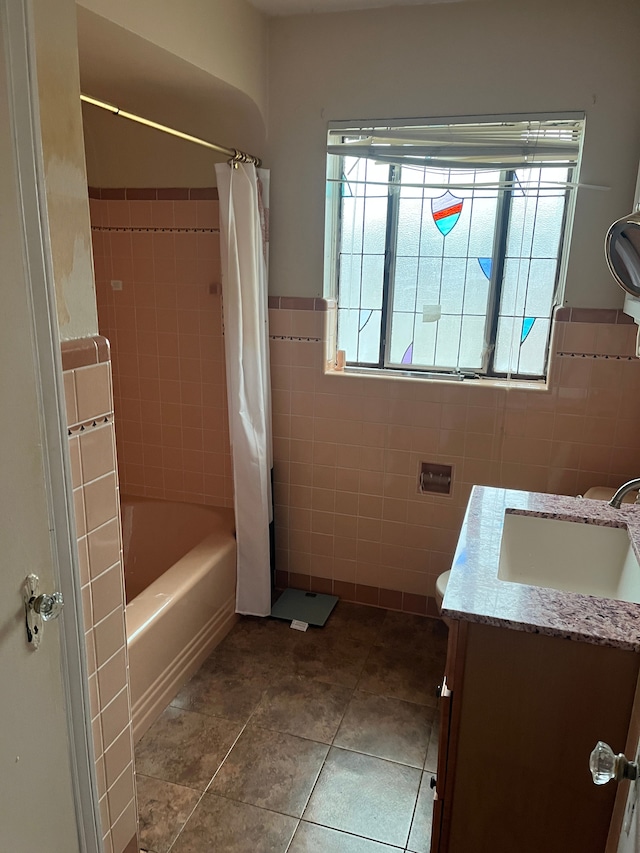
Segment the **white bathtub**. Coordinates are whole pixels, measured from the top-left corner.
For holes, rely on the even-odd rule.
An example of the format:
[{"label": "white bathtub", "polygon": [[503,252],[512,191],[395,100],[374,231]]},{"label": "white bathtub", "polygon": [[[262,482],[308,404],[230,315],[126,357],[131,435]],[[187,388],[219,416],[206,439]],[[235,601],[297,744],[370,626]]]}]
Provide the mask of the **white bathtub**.
[{"label": "white bathtub", "polygon": [[227,508],[211,507],[136,497],[123,497],[121,502],[125,580],[127,594],[126,621],[134,737],[137,741],[235,623],[236,553],[233,511]]}]

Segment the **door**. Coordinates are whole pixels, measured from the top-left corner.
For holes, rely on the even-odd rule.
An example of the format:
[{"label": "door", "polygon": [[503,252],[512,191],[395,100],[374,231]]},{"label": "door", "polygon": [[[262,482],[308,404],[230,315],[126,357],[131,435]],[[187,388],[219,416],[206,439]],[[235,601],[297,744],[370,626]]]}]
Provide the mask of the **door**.
[{"label": "door", "polygon": [[[87,733],[76,588],[73,577],[60,413],[59,372],[56,368],[54,323],[38,203],[37,149],[27,47],[29,27],[24,0],[1,0],[0,9],[0,289],[2,304],[0,312],[0,436],[0,671],[2,682],[0,705],[0,850],[15,853],[96,853],[100,850]],[[42,593],[63,588],[67,612],[56,622],[46,623],[39,650],[33,652],[26,639],[22,586],[27,573],[39,574]]]},{"label": "door", "polygon": [[638,783],[630,783],[627,798],[623,826],[619,838],[619,844],[617,849],[617,853],[640,853],[640,836],[638,824],[640,820],[640,810],[638,806]]},{"label": "door", "polygon": [[[640,853],[640,780],[636,781],[624,781],[617,784],[616,798],[606,851],[606,853]],[[640,763],[640,678],[637,685],[635,697],[626,744],[624,744],[624,754],[637,763]]]}]

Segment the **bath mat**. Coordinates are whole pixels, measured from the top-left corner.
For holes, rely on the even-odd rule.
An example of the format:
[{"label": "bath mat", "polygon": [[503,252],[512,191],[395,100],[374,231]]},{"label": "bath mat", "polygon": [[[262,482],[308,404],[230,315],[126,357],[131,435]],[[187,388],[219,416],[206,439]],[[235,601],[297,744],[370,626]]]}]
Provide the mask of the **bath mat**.
[{"label": "bath mat", "polygon": [[272,607],[271,616],[288,621],[294,620],[316,626],[324,626],[328,618],[338,601],[338,596],[308,592],[302,590],[286,589]]}]

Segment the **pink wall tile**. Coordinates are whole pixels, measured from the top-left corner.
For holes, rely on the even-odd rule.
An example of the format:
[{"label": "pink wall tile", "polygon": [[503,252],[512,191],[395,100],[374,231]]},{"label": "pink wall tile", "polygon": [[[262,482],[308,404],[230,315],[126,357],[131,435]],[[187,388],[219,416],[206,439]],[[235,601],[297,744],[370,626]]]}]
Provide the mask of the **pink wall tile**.
[{"label": "pink wall tile", "polygon": [[[113,832],[120,815],[112,815],[108,801],[107,763],[110,775],[115,772],[115,753],[111,752],[114,707],[107,711],[110,702],[119,694],[118,714],[125,727],[130,718],[124,623],[124,580],[120,557],[120,528],[113,421],[110,415],[111,375],[108,362],[65,371],[65,387],[74,386],[81,406],[76,406],[74,395],[67,396],[67,418],[70,429],[69,443],[74,483],[74,498],[80,569],[84,628],[89,674],[89,688],[103,833],[114,853],[123,853],[135,832],[135,824],[126,840],[121,842]],[[120,806],[128,791],[133,791],[133,750],[130,737],[120,742],[117,755],[119,787],[113,791],[112,801],[121,811],[129,805]]]},{"label": "pink wall tile", "polygon": [[75,371],[75,383],[78,421],[81,422],[93,419],[101,415],[109,414],[113,410],[111,395],[110,365],[108,363],[81,368]]},{"label": "pink wall tile", "polygon": [[[440,383],[409,382],[324,376],[318,363],[308,375],[293,350],[303,344],[290,338],[296,330],[312,328],[307,318],[314,312],[290,299],[285,308],[271,308],[274,326],[286,339],[272,339],[272,364],[276,365],[273,401],[276,441],[277,521],[278,550],[289,572],[326,578],[330,566],[334,583],[344,583],[346,593],[355,598],[358,587],[371,597],[375,588],[407,593],[402,605],[421,613],[439,572],[449,568],[470,488],[475,483],[574,494],[596,483],[619,482],[640,467],[640,446],[633,418],[640,414],[640,363],[626,355],[636,327],[591,322],[559,323],[554,340],[568,355],[555,355],[551,372],[555,381],[543,392]],[[445,462],[454,465],[454,483],[451,497],[420,495],[416,484],[419,461]],[[313,376],[313,391],[303,390]]]},{"label": "pink wall tile", "polygon": [[[183,500],[230,505],[233,497],[226,409],[226,388],[220,295],[218,202],[213,200],[188,201],[188,195],[173,191],[174,199],[122,201],[105,199],[91,209],[102,221],[132,228],[126,232],[101,232],[97,244],[104,269],[110,261],[110,276],[117,265],[124,290],[114,292],[106,281],[99,287],[98,311],[100,327],[113,344],[114,404],[117,429],[119,470],[122,490],[162,497],[169,493]],[[176,453],[185,449],[201,454],[186,472],[178,473]],[[205,453],[220,453],[224,464],[205,474]],[[163,232],[135,231],[146,227],[175,229]],[[210,234],[180,229],[211,228]]]}]

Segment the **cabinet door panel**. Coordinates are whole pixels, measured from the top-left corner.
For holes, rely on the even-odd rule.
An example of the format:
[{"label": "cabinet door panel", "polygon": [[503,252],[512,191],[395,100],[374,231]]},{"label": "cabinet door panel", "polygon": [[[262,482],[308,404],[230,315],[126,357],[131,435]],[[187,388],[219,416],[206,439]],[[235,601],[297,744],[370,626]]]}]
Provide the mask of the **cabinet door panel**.
[{"label": "cabinet door panel", "polygon": [[466,624],[453,621],[450,624],[445,675],[443,682],[444,690],[440,699],[440,728],[436,791],[438,799],[434,801],[434,812],[431,853],[447,853],[449,846],[450,821],[456,762],[458,724],[464,667],[464,657],[467,629]]},{"label": "cabinet door panel", "polygon": [[445,847],[441,847],[441,831],[442,811],[443,801],[435,794],[433,806],[432,833],[431,840],[430,853],[443,853]]},{"label": "cabinet door panel", "polygon": [[615,793],[613,786],[594,787],[588,768],[588,755],[598,738],[616,744],[624,743],[629,725],[639,662],[635,653],[558,638],[472,623],[468,632],[460,718],[455,721],[458,690],[454,691],[449,753],[454,730],[458,732],[454,786],[450,796],[451,757],[447,764],[444,827],[447,813],[452,816],[447,850],[451,853],[541,853],[568,853],[604,853]]}]

